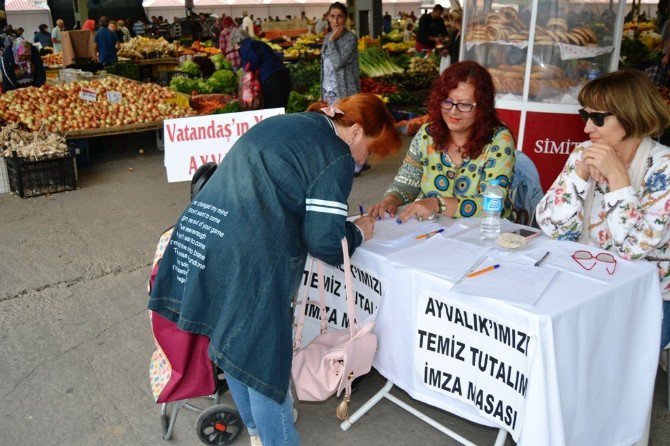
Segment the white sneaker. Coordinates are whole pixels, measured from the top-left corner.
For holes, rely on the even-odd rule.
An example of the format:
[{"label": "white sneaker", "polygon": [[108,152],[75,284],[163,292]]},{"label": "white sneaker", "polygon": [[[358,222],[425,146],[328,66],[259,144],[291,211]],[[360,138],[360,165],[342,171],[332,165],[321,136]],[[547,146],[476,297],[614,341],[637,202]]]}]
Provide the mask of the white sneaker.
[{"label": "white sneaker", "polygon": [[250,442],[251,446],[263,446],[260,437],[257,435],[251,435],[250,438]]},{"label": "white sneaker", "polygon": [[294,424],[297,420],[298,416],[298,412],[296,408],[294,406],[293,408],[293,414]]}]

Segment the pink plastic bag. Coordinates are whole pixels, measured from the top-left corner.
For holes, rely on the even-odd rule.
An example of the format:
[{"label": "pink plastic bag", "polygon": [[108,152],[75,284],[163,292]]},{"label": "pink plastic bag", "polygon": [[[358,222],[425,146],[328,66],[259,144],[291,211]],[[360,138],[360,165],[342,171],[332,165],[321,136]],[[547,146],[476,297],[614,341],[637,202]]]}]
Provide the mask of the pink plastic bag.
[{"label": "pink plastic bag", "polygon": [[262,94],[261,83],[260,83],[258,70],[251,70],[248,63],[240,80],[238,96],[240,107],[245,110],[249,110],[260,109],[262,105]]},{"label": "pink plastic bag", "polygon": [[[351,393],[351,384],[354,379],[370,371],[377,346],[376,334],[372,333],[375,323],[370,320],[359,329],[356,317],[350,262],[346,237],[342,241],[348,312],[351,322],[348,329],[335,330],[325,333],[327,326],[322,268],[321,262],[317,260],[319,297],[321,320],[321,334],[314,338],[305,348],[299,348],[301,342],[305,313],[304,309],[307,302],[307,294],[305,290],[298,321],[294,345],[295,352],[292,365],[292,376],[298,399],[304,401],[322,401],[337,393],[338,397],[344,389],[345,395],[336,412],[339,419],[344,420],[348,418],[348,405]],[[314,260],[310,267],[310,277]]]}]

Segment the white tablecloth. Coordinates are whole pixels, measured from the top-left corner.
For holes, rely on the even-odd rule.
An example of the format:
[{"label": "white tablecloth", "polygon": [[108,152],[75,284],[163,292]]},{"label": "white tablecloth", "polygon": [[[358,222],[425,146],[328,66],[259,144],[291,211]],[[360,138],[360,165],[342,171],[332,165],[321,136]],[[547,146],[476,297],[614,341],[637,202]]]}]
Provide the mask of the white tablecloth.
[{"label": "white tablecloth", "polygon": [[[662,309],[659,282],[656,270],[651,264],[620,261],[614,276],[606,282],[560,270],[534,307],[528,308],[489,298],[450,292],[449,299],[527,326],[537,336],[535,351],[531,359],[525,414],[519,445],[631,445],[642,437],[651,402],[658,357]],[[454,284],[448,280],[389,262],[387,257],[396,251],[421,242],[413,240],[397,248],[367,243],[357,248],[351,263],[384,279],[384,296],[378,312],[376,331],[380,345],[373,365],[379,372],[414,398],[475,422],[491,426],[472,406],[431,390],[423,383],[415,365],[415,348],[418,296],[423,292],[444,296]],[[511,259],[523,259],[531,264],[530,251],[539,258],[538,252],[572,249],[571,243],[536,238],[521,252],[505,253]],[[445,234],[457,232],[459,224],[451,224]],[[458,262],[445,251],[444,262]]]}]

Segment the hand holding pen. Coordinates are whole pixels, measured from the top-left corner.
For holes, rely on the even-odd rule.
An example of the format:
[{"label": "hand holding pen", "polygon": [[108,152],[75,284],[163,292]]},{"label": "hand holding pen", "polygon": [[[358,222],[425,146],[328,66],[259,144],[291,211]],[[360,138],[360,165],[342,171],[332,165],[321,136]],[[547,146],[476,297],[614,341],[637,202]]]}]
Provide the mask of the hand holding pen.
[{"label": "hand holding pen", "polygon": [[372,238],[374,231],[375,219],[369,215],[365,215],[364,209],[361,204],[359,207],[359,211],[360,217],[353,221],[353,222],[361,231],[365,240],[368,240]]}]

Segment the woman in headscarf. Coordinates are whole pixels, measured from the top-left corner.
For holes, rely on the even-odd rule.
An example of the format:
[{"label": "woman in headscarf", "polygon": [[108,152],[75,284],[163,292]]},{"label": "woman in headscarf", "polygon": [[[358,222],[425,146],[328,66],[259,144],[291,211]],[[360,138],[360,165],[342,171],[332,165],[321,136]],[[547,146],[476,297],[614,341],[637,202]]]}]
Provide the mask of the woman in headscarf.
[{"label": "woman in headscarf", "polygon": [[96,21],[92,19],[87,19],[82,26],[82,30],[84,30],[95,31],[96,25]]},{"label": "woman in headscarf", "polygon": [[3,91],[7,91],[30,86],[40,86],[44,84],[46,80],[46,72],[41,58],[37,49],[27,41],[21,38],[17,38],[10,47],[6,48],[3,53],[0,68],[2,75],[2,81]]},{"label": "woman in headscarf", "polygon": [[232,34],[230,41],[233,47],[239,51],[241,66],[246,71],[258,71],[259,79],[261,84],[263,107],[264,109],[286,107],[291,89],[291,82],[289,72],[272,48],[264,42],[252,38],[245,32],[237,28]]}]

